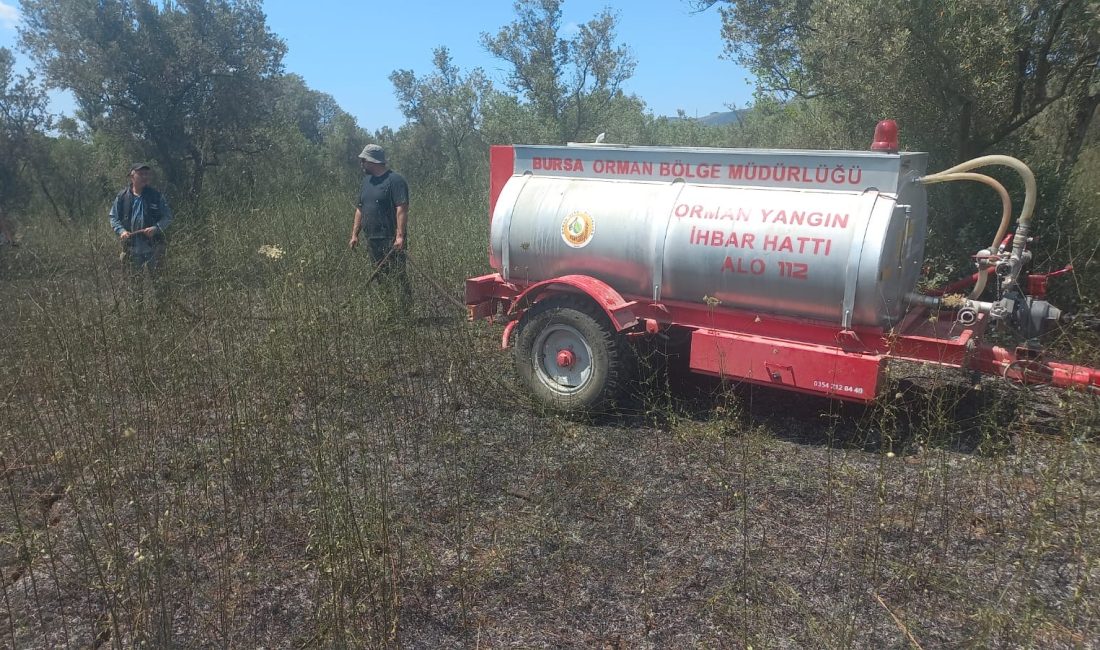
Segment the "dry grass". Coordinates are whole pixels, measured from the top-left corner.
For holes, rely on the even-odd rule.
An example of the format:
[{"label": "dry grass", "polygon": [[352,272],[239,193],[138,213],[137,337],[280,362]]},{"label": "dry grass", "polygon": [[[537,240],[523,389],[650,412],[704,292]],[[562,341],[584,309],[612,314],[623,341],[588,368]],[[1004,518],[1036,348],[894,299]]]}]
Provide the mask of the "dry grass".
[{"label": "dry grass", "polygon": [[[96,235],[60,249],[43,239],[6,256],[0,290],[6,359],[0,372],[0,430],[4,495],[0,502],[0,564],[4,593],[0,637],[11,647],[183,647],[446,646],[685,647],[1088,647],[1100,638],[1098,404],[1096,399],[1044,389],[1018,390],[988,382],[977,392],[957,378],[901,367],[891,396],[867,409],[675,375],[649,382],[622,417],[580,424],[543,414],[517,391],[496,330],[469,324],[419,283],[420,318],[391,314],[383,295],[358,285],[369,273],[363,260],[338,251],[339,234],[305,235],[288,224],[299,215],[275,215],[276,242],[257,235],[221,236],[210,250],[184,238],[174,244],[173,295],[189,311],[141,312],[113,288],[117,261]],[[448,287],[481,270],[479,216],[424,211],[424,232],[412,249]],[[278,261],[256,254],[262,243],[287,251]]]}]

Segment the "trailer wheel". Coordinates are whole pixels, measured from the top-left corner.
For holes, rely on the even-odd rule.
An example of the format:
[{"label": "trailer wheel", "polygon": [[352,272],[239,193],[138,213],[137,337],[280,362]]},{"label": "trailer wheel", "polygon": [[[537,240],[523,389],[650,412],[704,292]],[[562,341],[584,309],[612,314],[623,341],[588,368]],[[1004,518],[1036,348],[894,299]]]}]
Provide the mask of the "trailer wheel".
[{"label": "trailer wheel", "polygon": [[563,412],[599,411],[605,409],[619,394],[628,376],[629,345],[611,326],[605,314],[588,301],[572,295],[558,295],[539,301],[524,314],[520,321],[515,350],[515,362],[518,373],[538,399],[554,409]]}]

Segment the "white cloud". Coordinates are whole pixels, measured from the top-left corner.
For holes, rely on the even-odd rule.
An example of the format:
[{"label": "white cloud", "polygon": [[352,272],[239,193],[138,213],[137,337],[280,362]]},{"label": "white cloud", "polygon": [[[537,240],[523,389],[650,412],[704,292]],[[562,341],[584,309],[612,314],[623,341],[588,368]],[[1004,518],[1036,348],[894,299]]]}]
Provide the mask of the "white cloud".
[{"label": "white cloud", "polygon": [[19,20],[19,12],[15,7],[1,0],[0,1],[0,27],[8,29],[14,29]]}]

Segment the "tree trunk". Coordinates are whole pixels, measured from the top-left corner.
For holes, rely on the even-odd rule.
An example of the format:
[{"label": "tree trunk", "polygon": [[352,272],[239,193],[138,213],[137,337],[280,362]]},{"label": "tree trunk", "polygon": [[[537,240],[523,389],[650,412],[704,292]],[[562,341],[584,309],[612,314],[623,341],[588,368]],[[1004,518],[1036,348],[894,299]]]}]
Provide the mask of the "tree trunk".
[{"label": "tree trunk", "polygon": [[1059,165],[1059,173],[1069,174],[1077,161],[1085,139],[1100,103],[1100,94],[1083,98],[1076,110],[1073,119],[1067,128],[1066,140],[1062,158]]},{"label": "tree trunk", "polygon": [[32,173],[37,181],[43,194],[51,206],[57,220],[60,224],[67,225],[71,218],[71,214],[69,220],[66,219],[54,198],[49,190],[48,184],[43,174],[39,173],[38,168],[32,168]]},{"label": "tree trunk", "polygon": [[1100,100],[1100,91],[1090,93],[1090,75],[1083,78],[1081,82],[1082,87],[1073,107],[1073,114],[1066,127],[1064,144],[1062,150],[1062,156],[1058,166],[1059,174],[1065,176],[1069,175],[1077,161],[1092,122],[1095,117]]},{"label": "tree trunk", "polygon": [[191,177],[188,192],[189,198],[197,201],[201,194],[203,183],[206,164],[202,152],[192,144],[189,151],[192,161]]},{"label": "tree trunk", "polygon": [[959,162],[971,159],[974,155],[975,144],[973,136],[972,123],[973,103],[968,100],[963,100],[960,110],[958,121],[958,125],[956,151],[958,158],[955,162]]}]

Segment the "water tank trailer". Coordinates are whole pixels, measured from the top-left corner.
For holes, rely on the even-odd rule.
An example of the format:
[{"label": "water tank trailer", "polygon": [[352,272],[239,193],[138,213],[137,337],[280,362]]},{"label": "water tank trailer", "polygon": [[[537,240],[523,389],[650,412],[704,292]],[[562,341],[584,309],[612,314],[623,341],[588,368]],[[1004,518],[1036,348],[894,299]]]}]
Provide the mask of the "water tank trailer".
[{"label": "water tank trailer", "polygon": [[[645,147],[590,144],[491,147],[489,261],[495,272],[466,281],[468,317],[504,321],[503,347],[514,341],[517,372],[535,395],[552,408],[566,412],[606,409],[631,376],[632,339],[661,335],[686,342],[689,367],[693,372],[863,403],[875,399],[888,359],[904,359],[992,374],[1012,380],[1100,392],[1099,370],[1046,359],[1038,337],[1066,316],[1045,300],[1048,279],[1069,269],[1046,274],[1028,273],[1031,219],[1036,199],[1035,177],[1025,164],[1008,156],[984,156],[935,174],[926,174],[927,154],[899,152],[897,126],[889,119],[878,124],[870,151],[834,151]],[[975,253],[976,273],[939,291],[918,292],[927,228],[927,185],[958,181],[981,182],[1001,196],[1002,219],[989,247]],[[1022,177],[1026,197],[1011,235],[1012,207],[1008,192],[996,179],[971,170],[993,165],[1010,167]],[[983,335],[994,325],[1016,332],[1020,345],[1013,348],[982,344]]]}]

